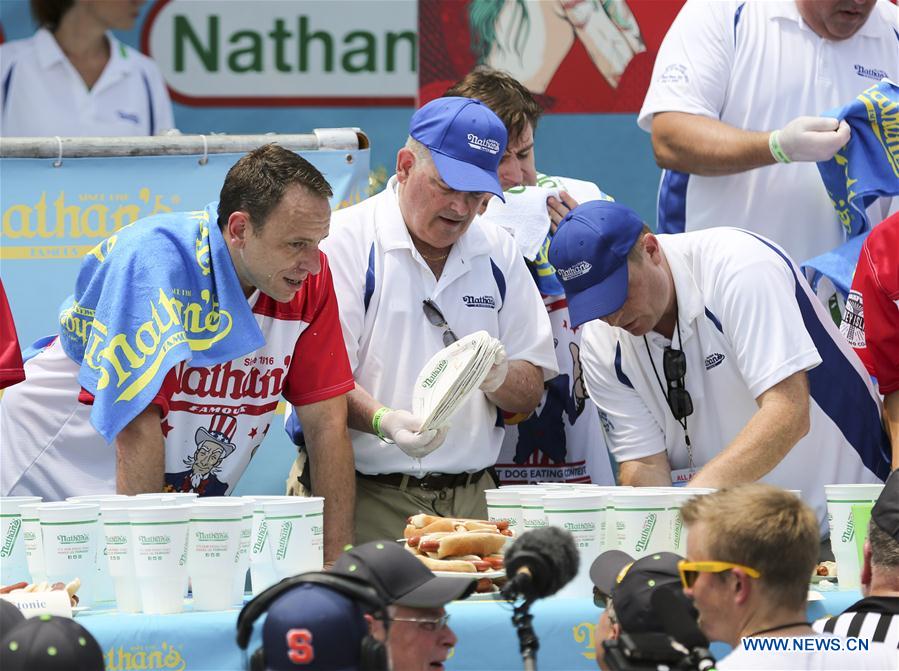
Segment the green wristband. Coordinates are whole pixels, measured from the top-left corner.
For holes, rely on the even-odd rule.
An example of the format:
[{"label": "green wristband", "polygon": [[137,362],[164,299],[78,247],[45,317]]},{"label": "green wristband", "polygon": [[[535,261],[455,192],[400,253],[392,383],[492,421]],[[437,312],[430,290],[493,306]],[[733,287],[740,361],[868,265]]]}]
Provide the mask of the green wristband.
[{"label": "green wristband", "polygon": [[388,440],[381,430],[381,421],[386,414],[393,410],[387,406],[383,406],[374,413],[372,420],[372,427],[376,434],[381,440],[386,441]]},{"label": "green wristband", "polygon": [[778,137],[779,131],[775,130],[770,133],[768,143],[770,152],[777,162],[786,164],[791,163],[791,160],[783,150],[780,145]]}]

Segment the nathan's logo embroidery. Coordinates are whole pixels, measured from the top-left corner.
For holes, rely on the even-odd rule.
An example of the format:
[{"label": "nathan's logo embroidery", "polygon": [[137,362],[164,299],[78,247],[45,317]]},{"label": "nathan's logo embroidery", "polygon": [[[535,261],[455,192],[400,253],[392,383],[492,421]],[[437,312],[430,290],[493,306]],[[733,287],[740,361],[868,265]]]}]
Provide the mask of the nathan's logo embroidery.
[{"label": "nathan's logo embroidery", "polygon": [[568,268],[561,268],[557,269],[557,274],[564,280],[568,281],[574,279],[587,273],[592,269],[592,264],[586,261],[582,261]]},{"label": "nathan's logo embroidery", "polygon": [[659,76],[658,79],[659,83],[666,84],[689,83],[689,78],[684,65],[675,63],[667,66]]},{"label": "nathan's logo embroidery", "polygon": [[477,296],[465,295],[462,299],[468,307],[495,309],[496,305],[495,298],[489,295]]},{"label": "nathan's logo embroidery", "polygon": [[137,115],[120,110],[116,112],[116,113],[119,118],[123,120],[128,121],[134,124],[139,124],[140,121]]},{"label": "nathan's logo embroidery", "polygon": [[705,369],[709,370],[721,364],[726,358],[724,354],[720,353],[713,353],[705,358]]},{"label": "nathan's logo embroidery", "polygon": [[883,70],[872,68],[868,68],[860,64],[856,64],[853,66],[857,75],[878,81],[882,79],[888,78],[888,74]]},{"label": "nathan's logo embroidery", "polygon": [[472,133],[467,134],[467,140],[470,147],[477,150],[486,152],[494,155],[498,153],[500,148],[500,143],[496,140],[489,138],[485,138],[483,139]]},{"label": "nathan's logo embroidery", "polygon": [[864,328],[864,319],[863,296],[859,291],[851,290],[847,298],[840,328],[842,334],[853,348],[865,348],[866,344]]}]

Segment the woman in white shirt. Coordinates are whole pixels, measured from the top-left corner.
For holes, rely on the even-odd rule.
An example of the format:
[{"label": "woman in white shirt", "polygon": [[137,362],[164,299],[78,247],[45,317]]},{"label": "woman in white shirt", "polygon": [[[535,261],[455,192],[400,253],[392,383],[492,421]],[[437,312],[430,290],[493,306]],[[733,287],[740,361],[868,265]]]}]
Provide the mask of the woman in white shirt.
[{"label": "woman in white shirt", "polygon": [[40,28],[32,37],[0,45],[0,136],[129,136],[158,134],[174,127],[172,108],[164,80],[154,62],[136,50],[118,41],[109,31],[132,29],[145,0],[31,0],[31,11]]}]

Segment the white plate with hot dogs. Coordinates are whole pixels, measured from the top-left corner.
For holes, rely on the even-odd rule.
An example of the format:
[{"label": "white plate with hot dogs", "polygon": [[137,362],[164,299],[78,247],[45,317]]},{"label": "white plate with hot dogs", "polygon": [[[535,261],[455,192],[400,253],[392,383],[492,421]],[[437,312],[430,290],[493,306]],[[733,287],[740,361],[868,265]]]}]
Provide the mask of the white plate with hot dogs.
[{"label": "white plate with hot dogs", "polygon": [[444,577],[463,578],[473,580],[489,579],[491,580],[504,577],[505,575],[505,570],[501,569],[495,569],[473,573],[446,571],[435,570],[431,572],[436,576]]}]

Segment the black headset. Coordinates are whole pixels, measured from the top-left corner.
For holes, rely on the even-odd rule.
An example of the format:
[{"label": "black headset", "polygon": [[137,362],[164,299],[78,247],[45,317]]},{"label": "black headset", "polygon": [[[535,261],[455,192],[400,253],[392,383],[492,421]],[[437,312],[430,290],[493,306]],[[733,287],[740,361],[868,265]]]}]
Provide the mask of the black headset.
[{"label": "black headset", "polygon": [[[253,625],[260,615],[268,610],[272,602],[288,591],[302,584],[312,584],[324,586],[345,596],[362,607],[363,611],[384,622],[386,628],[388,624],[387,603],[377,590],[360,580],[332,573],[310,572],[285,579],[263,591],[246,604],[238,615],[236,640],[240,649],[246,649],[252,634]],[[389,671],[388,657],[386,645],[368,633],[362,638],[360,650],[360,671]],[[264,647],[260,646],[250,657],[249,664],[250,671],[265,671]]]}]

